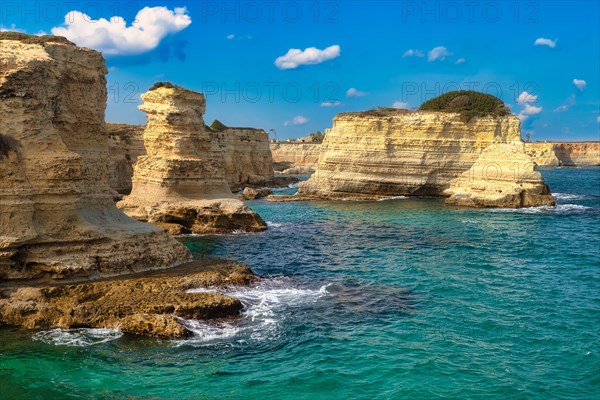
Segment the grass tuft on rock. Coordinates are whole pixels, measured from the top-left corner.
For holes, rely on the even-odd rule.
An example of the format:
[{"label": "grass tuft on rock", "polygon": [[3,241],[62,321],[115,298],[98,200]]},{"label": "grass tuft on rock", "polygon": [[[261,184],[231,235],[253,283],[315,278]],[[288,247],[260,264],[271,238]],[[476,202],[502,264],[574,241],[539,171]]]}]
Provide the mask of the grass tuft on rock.
[{"label": "grass tuft on rock", "polygon": [[26,44],[36,44],[43,45],[49,43],[58,43],[71,45],[75,46],[75,44],[64,37],[60,36],[48,35],[37,36],[19,32],[5,31],[0,32],[0,40],[12,40],[19,41]]},{"label": "grass tuft on rock", "polygon": [[492,95],[469,90],[460,90],[446,93],[425,102],[419,107],[419,110],[428,111],[438,111],[452,113],[459,113],[462,119],[465,123],[470,121],[473,117],[494,116],[498,117],[508,115],[510,112],[502,100]]},{"label": "grass tuft on rock", "polygon": [[210,124],[210,128],[212,131],[219,132],[223,131],[228,128],[228,127],[219,121],[220,120],[215,119],[211,125]]},{"label": "grass tuft on rock", "polygon": [[176,86],[170,82],[157,82],[148,90],[151,91],[161,88],[175,88]]}]

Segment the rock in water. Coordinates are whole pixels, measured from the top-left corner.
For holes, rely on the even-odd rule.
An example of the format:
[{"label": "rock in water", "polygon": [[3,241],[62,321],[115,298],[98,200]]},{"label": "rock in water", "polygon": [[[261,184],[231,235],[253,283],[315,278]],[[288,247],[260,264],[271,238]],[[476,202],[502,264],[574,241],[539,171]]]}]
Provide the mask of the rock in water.
[{"label": "rock in water", "polygon": [[555,201],[531,157],[525,151],[524,143],[520,142],[513,143],[493,144],[486,148],[478,159],[469,170],[464,172],[459,178],[453,181],[451,186],[445,193],[451,196],[446,199],[446,203],[454,205],[476,207],[508,207],[513,208],[539,206],[555,206]]},{"label": "rock in water", "polygon": [[[309,180],[299,184],[298,199],[374,198],[403,195],[420,195],[449,196],[448,190],[456,179],[471,168],[485,151],[487,161],[493,161],[495,150],[499,151],[499,162],[504,163],[506,155],[502,147],[487,148],[496,143],[521,143],[516,147],[511,147],[517,157],[527,157],[520,138],[520,122],[516,115],[499,115],[475,116],[467,120],[459,113],[435,111],[415,111],[382,109],[363,112],[343,113],[335,117],[332,129],[328,131],[322,144],[316,170]],[[523,203],[531,206],[549,204],[551,196],[542,193]],[[544,186],[541,176],[536,176],[534,180]],[[530,182],[526,179],[513,182],[517,184]],[[541,202],[537,205],[534,198]]]},{"label": "rock in water", "polygon": [[136,271],[166,268],[192,258],[185,247],[156,228],[129,218],[114,206],[107,173],[108,145],[104,119],[106,100],[106,66],[101,54],[97,51],[77,47],[61,37],[38,37],[8,32],[0,34],[0,113],[1,117],[0,156],[0,279],[8,280],[114,275]]},{"label": "rock in water", "polygon": [[139,108],[147,114],[148,122],[144,131],[144,139],[147,155],[139,157],[134,166],[133,186],[131,194],[118,203],[118,207],[134,218],[152,223],[172,233],[226,233],[238,230],[252,232],[266,229],[266,223],[241,201],[233,197],[226,176],[225,160],[226,142],[222,133],[206,128],[202,117],[205,110],[205,95],[170,84],[158,84],[142,95],[144,102]]}]

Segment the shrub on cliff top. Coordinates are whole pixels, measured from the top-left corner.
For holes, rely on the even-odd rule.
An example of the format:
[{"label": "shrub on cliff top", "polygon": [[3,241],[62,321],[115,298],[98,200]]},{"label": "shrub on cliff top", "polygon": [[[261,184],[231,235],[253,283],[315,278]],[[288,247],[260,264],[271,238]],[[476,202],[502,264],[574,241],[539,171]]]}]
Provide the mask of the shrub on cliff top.
[{"label": "shrub on cliff top", "polygon": [[59,43],[71,45],[76,45],[64,37],[60,36],[46,35],[39,36],[26,34],[25,33],[8,31],[0,32],[0,40],[12,40],[19,41],[26,44],[38,44],[42,45],[48,43]]},{"label": "shrub on cliff top", "polygon": [[211,130],[216,132],[220,132],[228,128],[226,126],[218,120],[216,118],[211,125],[210,128]]},{"label": "shrub on cliff top", "polygon": [[502,116],[510,114],[509,110],[505,105],[501,99],[491,95],[474,91],[461,90],[449,92],[429,100],[424,103],[420,106],[419,110],[432,111],[439,111],[453,113],[460,113],[461,118],[464,122],[468,122],[472,117],[489,116]]},{"label": "shrub on cliff top", "polygon": [[167,88],[173,88],[177,87],[173,84],[169,82],[157,82],[148,90],[151,91],[156,90],[156,89],[164,87]]}]

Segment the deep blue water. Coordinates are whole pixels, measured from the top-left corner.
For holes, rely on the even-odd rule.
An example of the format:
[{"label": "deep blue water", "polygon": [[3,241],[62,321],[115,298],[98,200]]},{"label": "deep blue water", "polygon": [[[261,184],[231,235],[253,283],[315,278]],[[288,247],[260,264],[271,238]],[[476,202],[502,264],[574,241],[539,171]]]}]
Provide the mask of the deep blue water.
[{"label": "deep blue water", "polygon": [[558,207],[517,210],[486,210],[453,208],[434,198],[416,199],[406,198],[377,202],[270,203],[260,200],[249,204],[269,222],[270,230],[260,234],[192,237],[183,239],[197,257],[229,258],[247,263],[265,279],[258,287],[227,290],[247,305],[240,322],[216,325],[188,322],[198,335],[186,341],[164,341],[129,337],[113,331],[46,331],[35,333],[6,328],[0,330],[0,398],[8,398],[249,399],[420,399],[443,398],[466,399],[600,399],[600,168],[543,170],[544,177],[557,197]]}]

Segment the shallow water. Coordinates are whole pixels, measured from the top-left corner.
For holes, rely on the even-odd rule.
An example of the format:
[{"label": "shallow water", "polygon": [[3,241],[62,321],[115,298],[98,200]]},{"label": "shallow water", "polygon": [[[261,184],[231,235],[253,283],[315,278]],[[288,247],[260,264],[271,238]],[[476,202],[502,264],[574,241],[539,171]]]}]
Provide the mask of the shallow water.
[{"label": "shallow water", "polygon": [[134,338],[113,330],[91,330],[27,332],[7,328],[0,330],[0,399],[51,398],[303,399],[394,398],[423,399],[437,398],[486,399],[552,398],[587,399],[600,398],[600,168],[543,170],[544,177],[557,196],[558,206],[519,210],[473,210],[446,206],[441,199],[399,198],[378,202],[284,203],[250,202],[251,206],[269,222],[270,230],[260,234],[190,237],[182,240],[199,257],[223,257],[245,262],[266,279],[255,287],[223,290],[241,299],[245,306],[242,318],[235,323],[217,324],[184,321],[196,334],[192,339],[173,341]]}]

